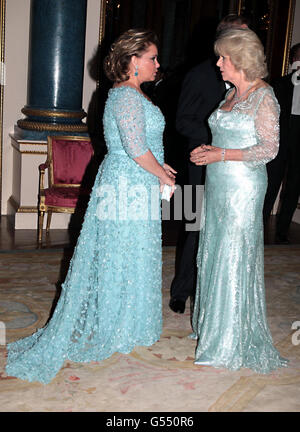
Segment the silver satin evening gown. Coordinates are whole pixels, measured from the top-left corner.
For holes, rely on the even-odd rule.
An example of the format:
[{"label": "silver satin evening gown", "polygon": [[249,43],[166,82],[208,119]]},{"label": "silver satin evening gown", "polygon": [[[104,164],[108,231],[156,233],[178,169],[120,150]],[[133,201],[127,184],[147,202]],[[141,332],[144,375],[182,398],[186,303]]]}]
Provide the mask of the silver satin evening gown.
[{"label": "silver satin evening gown", "polygon": [[209,122],[213,137],[212,146],[230,149],[243,149],[243,161],[230,161],[213,163],[207,166],[205,190],[200,228],[199,246],[197,258],[198,275],[193,318],[193,333],[190,337],[198,339],[194,363],[237,370],[242,367],[250,368],[259,373],[267,373],[287,364],[274,347],[268,326],[266,316],[264,281],[264,255],[262,211],[267,184],[266,163],[276,157],[279,144],[279,107],[272,88],[268,86],[256,90],[250,94],[247,100],[237,103],[231,111],[222,110],[223,101],[210,117]]}]

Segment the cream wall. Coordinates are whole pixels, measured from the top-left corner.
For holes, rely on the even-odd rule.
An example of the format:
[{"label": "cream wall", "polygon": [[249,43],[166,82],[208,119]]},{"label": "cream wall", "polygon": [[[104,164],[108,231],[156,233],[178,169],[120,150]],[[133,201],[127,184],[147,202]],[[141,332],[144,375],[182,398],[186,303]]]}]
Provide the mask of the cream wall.
[{"label": "cream wall", "polygon": [[100,0],[88,0],[87,13],[86,35],[85,58],[85,67],[83,89],[83,109],[87,112],[90,101],[93,93],[96,89],[96,82],[92,80],[89,74],[88,67],[88,63],[94,55],[96,51],[98,46],[99,36],[100,12]]},{"label": "cream wall", "polygon": [[[27,74],[29,39],[30,13],[30,0],[6,0],[6,7],[5,55],[6,79],[4,93],[3,120],[3,152],[2,183],[2,214],[7,214],[8,210],[7,206],[7,202],[12,193],[13,173],[12,165],[13,163],[13,151],[9,134],[13,132],[17,120],[23,117],[21,110],[27,102]],[[90,77],[87,69],[88,63],[97,48],[99,31],[100,5],[100,0],[88,0],[87,13],[86,40],[84,81],[83,86],[83,100],[82,107],[87,112],[88,106],[92,95],[96,87],[96,83]],[[38,175],[38,173],[32,173],[32,175]]]},{"label": "cream wall", "polygon": [[7,202],[12,192],[12,158],[13,152],[10,141],[9,133],[13,132],[15,122],[22,117],[21,110],[26,103],[27,95],[26,91],[29,36],[29,28],[30,0],[8,0],[6,4],[5,37],[5,70],[6,80],[4,90],[3,121],[3,143],[2,176],[2,214],[7,214]]}]

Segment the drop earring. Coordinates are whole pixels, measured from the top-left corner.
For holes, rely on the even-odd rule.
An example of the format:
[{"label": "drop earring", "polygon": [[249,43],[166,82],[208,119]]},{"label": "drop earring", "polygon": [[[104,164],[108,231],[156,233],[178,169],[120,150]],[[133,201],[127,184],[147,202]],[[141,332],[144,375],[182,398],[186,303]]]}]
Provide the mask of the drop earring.
[{"label": "drop earring", "polygon": [[138,76],[138,66],[136,65],[135,69],[134,76]]}]

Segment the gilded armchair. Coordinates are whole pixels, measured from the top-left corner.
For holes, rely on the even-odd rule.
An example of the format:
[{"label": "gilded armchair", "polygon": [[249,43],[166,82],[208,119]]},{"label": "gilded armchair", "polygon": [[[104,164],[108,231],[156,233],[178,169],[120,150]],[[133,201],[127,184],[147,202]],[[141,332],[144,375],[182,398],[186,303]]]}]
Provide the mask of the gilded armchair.
[{"label": "gilded armchair", "polygon": [[[82,181],[88,166],[94,153],[90,138],[86,137],[72,136],[48,136],[47,159],[44,164],[39,165],[39,185],[38,208],[38,244],[41,245],[44,219],[44,214],[47,213],[46,235],[49,233],[52,213],[73,213],[78,205],[81,197],[89,195],[90,190],[82,185]],[[48,188],[44,187],[46,170],[48,170]]]}]

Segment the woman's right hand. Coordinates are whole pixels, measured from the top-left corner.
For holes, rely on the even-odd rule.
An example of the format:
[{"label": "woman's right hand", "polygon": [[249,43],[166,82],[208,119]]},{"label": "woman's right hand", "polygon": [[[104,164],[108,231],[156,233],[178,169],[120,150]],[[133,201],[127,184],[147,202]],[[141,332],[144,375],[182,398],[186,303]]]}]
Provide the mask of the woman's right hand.
[{"label": "woman's right hand", "polygon": [[175,177],[172,177],[165,172],[165,173],[166,174],[161,177],[159,177],[160,187],[160,191],[162,194],[164,186],[167,185],[171,186],[171,192],[170,197],[172,196],[175,190]]},{"label": "woman's right hand", "polygon": [[169,165],[165,163],[163,164],[163,168],[168,175],[168,176],[173,178],[175,179],[177,173],[178,172]]},{"label": "woman's right hand", "polygon": [[161,178],[160,176],[159,178],[160,184],[160,192],[162,193],[165,184],[171,186],[171,196],[172,196],[175,190],[175,184],[177,171],[174,169],[169,165],[165,163],[163,165],[164,173]]},{"label": "woman's right hand", "polygon": [[173,168],[166,164],[161,165],[154,156],[150,149],[146,153],[134,159],[134,161],[140,165],[144,169],[159,178],[160,186],[160,190],[162,191],[164,185],[166,184],[172,187],[172,194],[174,193],[175,187],[175,176],[176,172]]}]

